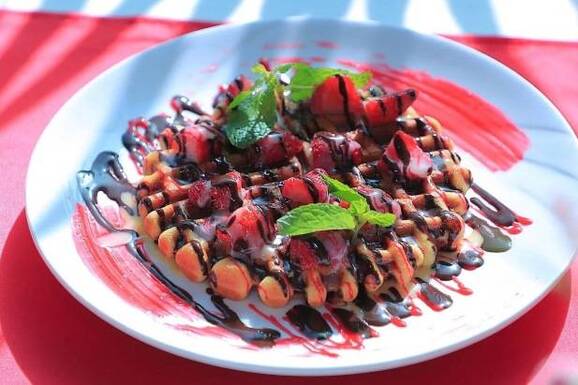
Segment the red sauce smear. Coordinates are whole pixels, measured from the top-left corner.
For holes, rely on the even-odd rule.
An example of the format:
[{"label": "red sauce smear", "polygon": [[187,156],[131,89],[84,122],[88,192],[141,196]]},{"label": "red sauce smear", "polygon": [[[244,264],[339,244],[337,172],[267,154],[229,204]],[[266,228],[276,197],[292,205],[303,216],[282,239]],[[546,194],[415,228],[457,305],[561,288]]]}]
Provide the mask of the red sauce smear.
[{"label": "red sauce smear", "polygon": [[[103,247],[98,244],[98,239],[110,233],[98,224],[84,205],[77,204],[72,217],[73,227],[73,237],[76,249],[84,264],[98,277],[117,295],[125,301],[133,306],[157,317],[161,317],[169,315],[181,317],[185,320],[193,321],[203,319],[189,305],[185,303],[160,282],[122,245],[114,247]],[[237,336],[222,328],[214,325],[196,326],[185,324],[166,324],[177,329],[197,334],[238,340]],[[103,214],[117,228],[125,227],[124,219],[119,215],[119,209],[103,210]]]},{"label": "red sauce smear", "polygon": [[[76,248],[82,260],[87,266],[92,271],[112,290],[120,297],[135,307],[148,311],[158,316],[174,314],[190,319],[195,319],[195,313],[191,312],[190,308],[150,274],[128,251],[124,245],[115,247],[102,247],[97,242],[98,238],[108,234],[107,230],[101,227],[93,218],[84,205],[77,205],[73,214],[73,236]],[[113,218],[111,222],[115,225],[123,225]],[[104,215],[111,219],[110,211]]]},{"label": "red sauce smear", "polygon": [[[178,330],[188,333],[191,333],[197,335],[209,336],[219,338],[225,339],[234,338],[235,336],[227,330],[220,326],[209,325],[201,327],[197,326],[193,326],[189,324],[175,324],[171,326]],[[244,349],[251,350],[259,350],[264,349],[254,345],[247,343],[239,347]]]},{"label": "red sauce smear", "polygon": [[447,80],[433,77],[425,72],[407,69],[400,70],[392,68],[385,64],[376,64],[372,65],[354,62],[349,60],[338,60],[341,64],[359,71],[369,71],[373,73],[373,80],[387,88],[397,90],[405,88],[415,88],[419,94],[414,106],[421,114],[430,115],[439,119],[458,146],[471,154],[493,171],[507,170],[521,160],[529,146],[529,138],[518,128],[496,107],[477,95]]},{"label": "red sauce smear", "polygon": [[407,324],[404,320],[397,316],[392,316],[391,319],[391,323],[396,326],[399,327],[406,327],[407,325]]}]

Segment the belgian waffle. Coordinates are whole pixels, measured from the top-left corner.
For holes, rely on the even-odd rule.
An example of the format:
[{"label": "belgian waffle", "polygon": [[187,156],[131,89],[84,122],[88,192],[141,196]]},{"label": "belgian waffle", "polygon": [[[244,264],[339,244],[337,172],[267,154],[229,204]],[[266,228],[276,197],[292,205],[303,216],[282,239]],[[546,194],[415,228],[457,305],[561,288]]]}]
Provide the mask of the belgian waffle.
[{"label": "belgian waffle", "polygon": [[[138,211],[147,234],[156,241],[162,254],[176,263],[187,277],[196,282],[208,281],[218,294],[233,300],[244,299],[254,287],[265,304],[274,307],[283,306],[296,295],[303,293],[306,301],[315,307],[328,301],[346,303],[354,301],[361,287],[369,294],[376,294],[392,286],[403,294],[407,294],[418,270],[427,271],[441,255],[477,250],[464,239],[464,216],[469,209],[465,194],[472,183],[471,172],[462,166],[450,139],[443,135],[441,123],[430,117],[418,117],[409,106],[416,93],[410,90],[395,94],[385,94],[378,88],[364,96],[365,116],[352,126],[351,119],[337,119],[312,113],[309,105],[283,105],[284,123],[246,151],[231,150],[219,129],[226,119],[226,105],[241,91],[251,85],[244,77],[222,89],[214,104],[215,111],[212,116],[192,107],[180,98],[173,105],[178,113],[174,119],[155,119],[140,125],[147,132],[156,132],[137,153],[144,175],[137,188]],[[365,197],[373,210],[394,213],[398,219],[391,229],[365,224],[353,242],[346,231],[334,231],[290,238],[277,235],[275,222],[281,216],[300,204],[319,202],[346,204],[328,193],[321,176],[326,173],[348,184]],[[383,120],[369,108],[381,100],[381,104],[398,107],[393,115],[381,107]],[[305,136],[299,139],[288,129],[303,123]],[[201,115],[194,120],[183,117],[185,109]]]}]

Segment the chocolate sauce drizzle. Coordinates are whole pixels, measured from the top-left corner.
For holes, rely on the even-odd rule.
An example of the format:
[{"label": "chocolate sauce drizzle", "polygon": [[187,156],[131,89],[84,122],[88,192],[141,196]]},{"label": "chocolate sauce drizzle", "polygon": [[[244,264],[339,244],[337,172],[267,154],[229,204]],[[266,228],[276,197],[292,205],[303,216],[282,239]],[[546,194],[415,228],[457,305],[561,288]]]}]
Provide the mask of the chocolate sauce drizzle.
[{"label": "chocolate sauce drizzle", "polygon": [[483,250],[491,252],[504,252],[510,249],[512,245],[512,239],[500,229],[494,226],[490,225],[487,221],[472,214],[468,214],[465,219],[466,223],[479,232],[483,239],[483,242],[481,246]]},{"label": "chocolate sauce drizzle", "polygon": [[475,196],[469,200],[484,213],[484,215],[494,223],[501,226],[511,226],[518,219],[515,213],[487,191],[475,183],[470,186],[474,191],[488,203],[492,206],[491,207],[487,205]]},{"label": "chocolate sauce drizzle", "polygon": [[155,149],[155,142],[157,138],[164,129],[171,126],[171,118],[167,115],[158,115],[148,119],[142,118],[131,120],[127,130],[122,136],[122,142],[125,148],[130,152],[131,156],[138,165],[142,168],[144,161],[144,157],[149,153]]},{"label": "chocolate sauce drizzle", "polygon": [[368,323],[363,319],[359,317],[353,312],[347,309],[341,308],[332,308],[332,313],[341,323],[347,330],[360,336],[363,338],[370,338],[374,336],[370,327]]},{"label": "chocolate sauce drizzle", "polygon": [[412,315],[411,305],[407,299],[403,299],[399,293],[395,288],[390,288],[388,292],[380,294],[379,301],[369,297],[365,289],[360,290],[359,294],[354,303],[363,311],[363,320],[373,326],[384,326],[392,322],[394,318],[401,319],[406,318]]},{"label": "chocolate sauce drizzle", "polygon": [[419,292],[418,296],[431,308],[436,311],[438,311],[446,309],[452,305],[453,301],[450,296],[442,292],[438,289],[433,286],[429,283],[422,280],[418,278]]},{"label": "chocolate sauce drizzle", "polygon": [[174,283],[153,263],[144,247],[144,243],[136,231],[116,228],[102,215],[97,204],[97,194],[101,191],[127,211],[132,214],[135,210],[122,201],[121,197],[122,193],[127,192],[134,194],[134,188],[130,185],[118,160],[118,154],[111,152],[101,152],[95,160],[90,170],[82,170],[77,173],[77,181],[83,200],[98,223],[111,232],[123,232],[132,234],[132,239],[126,246],[130,253],[157,279],[169,289],[172,293],[199,312],[209,323],[222,327],[237,335],[245,341],[261,346],[272,346],[275,340],[280,337],[280,333],[276,330],[269,328],[253,328],[244,324],[235,312],[226,305],[222,297],[211,294],[211,301],[221,314],[212,312],[196,301],[189,292]]},{"label": "chocolate sauce drizzle", "polygon": [[343,103],[343,110],[346,117],[347,122],[350,129],[354,129],[355,125],[350,111],[349,104],[349,98],[345,81],[343,76],[339,75],[335,75],[338,80],[338,87]]},{"label": "chocolate sauce drizzle", "polygon": [[300,330],[300,332],[309,338],[313,339],[322,340],[329,338],[333,333],[333,331],[327,322],[319,312],[307,305],[299,304],[291,308],[286,314],[289,321]]},{"label": "chocolate sauce drizzle", "polygon": [[129,183],[123,168],[118,159],[118,154],[107,151],[99,154],[94,160],[90,170],[82,170],[77,173],[77,182],[81,195],[89,210],[98,222],[105,228],[110,231],[116,231],[116,229],[107,221],[98,208],[97,203],[98,193],[102,192],[124,209],[130,214],[134,216],[135,210],[122,200],[122,195],[126,193],[133,197],[136,189]]},{"label": "chocolate sauce drizzle", "polygon": [[458,261],[452,260],[439,259],[434,266],[435,276],[441,280],[448,281],[457,276],[461,273],[462,269]]}]

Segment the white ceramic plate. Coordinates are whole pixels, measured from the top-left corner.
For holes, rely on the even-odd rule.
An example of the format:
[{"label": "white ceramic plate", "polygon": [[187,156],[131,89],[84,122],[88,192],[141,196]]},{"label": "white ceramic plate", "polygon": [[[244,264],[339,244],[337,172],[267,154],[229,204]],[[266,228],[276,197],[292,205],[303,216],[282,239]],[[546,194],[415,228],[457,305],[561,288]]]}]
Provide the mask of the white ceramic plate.
[{"label": "white ceramic plate", "polygon": [[[33,236],[46,262],[61,283],[81,302],[112,325],[149,344],[184,357],[215,365],[256,372],[297,375],[323,375],[365,372],[406,365],[439,356],[471,344],[501,329],[526,311],[548,292],[569,265],[574,254],[578,220],[578,154],[575,137],[565,120],[549,101],[524,79],[497,62],[475,51],[442,38],[379,25],[336,21],[292,20],[217,27],[183,36],[125,60],[99,76],[70,99],[53,119],[40,138],[30,163],[27,181],[27,214]],[[535,223],[513,238],[513,248],[505,254],[487,254],[485,266],[475,271],[463,273],[460,279],[475,292],[470,296],[454,296],[454,304],[448,310],[436,313],[421,305],[423,316],[409,318],[405,329],[389,325],[378,329],[380,337],[365,340],[363,349],[338,349],[336,357],[314,354],[298,344],[289,344],[266,349],[255,349],[233,336],[218,336],[183,331],[173,325],[190,322],[202,328],[206,323],[191,310],[193,321],[177,314],[158,316],[122,299],[83,263],[74,246],[71,217],[75,205],[80,201],[75,181],[76,171],[88,168],[97,154],[104,150],[118,151],[124,164],[131,164],[119,140],[128,120],[138,116],[151,116],[168,108],[168,101],[174,94],[183,94],[209,105],[217,85],[230,81],[239,73],[248,73],[250,66],[262,57],[323,57],[325,65],[336,65],[338,59],[346,58],[358,61],[386,61],[390,66],[418,69],[451,81],[479,95],[503,111],[529,138],[530,144],[523,159],[507,170],[494,172],[464,153],[464,163],[472,169],[476,180],[518,212],[533,219]],[[189,283],[178,273],[165,264],[162,269],[201,301],[207,303],[203,285]],[[246,302],[232,305],[250,325],[272,326],[248,310]],[[128,271],[125,278],[129,282],[136,278]]]}]

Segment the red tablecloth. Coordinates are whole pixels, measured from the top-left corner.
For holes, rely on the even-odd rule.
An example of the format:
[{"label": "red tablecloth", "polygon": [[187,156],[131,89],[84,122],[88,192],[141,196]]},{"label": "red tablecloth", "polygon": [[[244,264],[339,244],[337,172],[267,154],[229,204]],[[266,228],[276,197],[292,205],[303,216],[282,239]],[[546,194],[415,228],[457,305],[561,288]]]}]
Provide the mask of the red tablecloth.
[{"label": "red tablecloth", "polygon": [[[209,23],[164,21],[147,19],[112,19],[40,13],[15,13],[0,10],[0,219],[0,380],[1,384],[101,384],[131,383],[145,384],[220,383],[251,384],[260,381],[331,384],[336,378],[278,378],[245,373],[208,366],[172,356],[135,340],[102,321],[73,299],[53,278],[33,245],[24,215],[24,177],[33,145],[53,114],[81,86],[114,63],[149,46],[184,33],[209,26]],[[571,284],[578,279],[578,267],[576,263],[559,284],[542,302],[516,322],[488,339],[452,354],[420,364],[394,370],[357,376],[354,382],[393,384],[430,383],[505,384],[542,383],[565,368],[575,369],[578,358],[578,289]],[[498,38],[450,37],[491,55],[517,71],[543,91],[562,111],[574,127],[578,129],[578,74],[578,43],[567,43]]]}]

